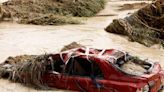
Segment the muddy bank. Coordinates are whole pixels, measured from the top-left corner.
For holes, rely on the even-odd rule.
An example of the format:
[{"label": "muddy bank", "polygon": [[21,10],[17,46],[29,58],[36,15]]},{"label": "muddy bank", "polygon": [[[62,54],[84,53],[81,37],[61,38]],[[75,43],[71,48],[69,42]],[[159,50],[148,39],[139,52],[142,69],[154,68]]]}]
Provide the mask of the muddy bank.
[{"label": "muddy bank", "polygon": [[105,2],[104,0],[64,0],[24,0],[10,0],[8,1],[1,4],[3,5],[0,5],[0,20],[2,21],[7,19],[8,20],[15,21],[19,23],[31,24],[44,25],[49,25],[66,24],[76,24],[80,22],[78,19],[72,18],[75,17],[86,17],[93,16],[97,13],[104,8]]},{"label": "muddy bank", "polygon": [[150,4],[142,8],[136,12],[129,16],[124,18],[125,19],[114,19],[113,21],[106,29],[107,32],[115,33],[124,35],[128,36],[131,41],[135,41],[145,45],[149,47],[155,44],[161,44],[164,48],[164,25],[164,16],[163,18],[164,12],[164,3],[159,1],[157,1],[155,2]]}]

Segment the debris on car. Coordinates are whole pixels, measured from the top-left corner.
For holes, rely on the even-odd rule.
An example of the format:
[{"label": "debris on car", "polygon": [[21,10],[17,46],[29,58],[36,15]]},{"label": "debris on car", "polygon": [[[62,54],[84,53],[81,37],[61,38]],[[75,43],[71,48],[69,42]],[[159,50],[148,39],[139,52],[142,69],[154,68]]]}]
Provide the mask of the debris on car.
[{"label": "debris on car", "polygon": [[48,58],[48,55],[19,55],[21,56],[12,57],[8,57],[5,61],[4,63],[0,64],[0,77],[3,78],[7,78],[15,82],[19,82],[23,83],[28,86],[29,86],[33,85],[32,86],[37,88],[38,87],[45,89],[46,87],[42,85],[41,79],[42,73],[46,71],[46,65],[48,61],[47,62]]},{"label": "debris on car", "polygon": [[140,9],[136,12],[128,16],[123,19],[114,19],[112,23],[107,26],[105,30],[108,32],[125,35],[128,36],[131,41],[135,41],[145,45],[149,47],[155,44],[160,44],[164,47],[164,12],[164,4],[163,0],[155,0],[155,1]]},{"label": "debris on car", "polygon": [[[138,60],[137,62],[135,60],[135,59],[131,59],[131,60],[128,61],[120,67],[124,72],[136,75],[140,75],[148,72],[147,68],[143,66],[146,66],[146,65],[147,64],[144,65],[136,63],[139,62],[144,62],[142,61],[138,61],[140,60],[138,59],[136,59],[137,60]],[[149,67],[151,66],[147,66],[148,68]]]},{"label": "debris on car", "polygon": [[64,46],[61,50],[62,51],[64,51],[76,48],[83,47],[85,47],[83,45],[76,42],[73,42],[69,44]]},{"label": "debris on car", "polygon": [[163,85],[164,72],[160,67],[159,63],[154,63],[148,60],[142,60],[136,57],[134,57],[125,52],[114,49],[96,49],[92,48],[80,47],[81,48],[76,48],[61,52],[42,55],[26,55],[14,57],[9,57],[5,62],[0,65],[0,76],[3,78],[8,78],[11,80],[17,81],[25,84],[30,85],[41,88],[55,88],[71,90],[76,91],[99,92],[99,91],[108,92],[108,91],[112,92],[156,92],[161,89]]}]

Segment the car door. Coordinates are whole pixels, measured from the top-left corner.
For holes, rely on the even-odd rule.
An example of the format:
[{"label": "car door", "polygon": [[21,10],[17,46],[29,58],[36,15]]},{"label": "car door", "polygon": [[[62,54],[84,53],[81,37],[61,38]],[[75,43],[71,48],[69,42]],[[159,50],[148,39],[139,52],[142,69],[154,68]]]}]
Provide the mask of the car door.
[{"label": "car door", "polygon": [[108,85],[111,85],[105,80],[97,78],[94,80],[92,78],[88,77],[83,77],[73,76],[69,76],[67,80],[67,89],[72,90],[83,92],[119,92],[117,91]]},{"label": "car door", "polygon": [[[84,58],[78,58],[80,57],[72,59],[68,62],[68,66],[65,68],[68,69],[66,74],[65,75],[66,79],[67,89],[79,91],[84,92],[101,92],[99,91],[104,92],[115,92],[115,90],[109,87],[106,87],[107,80],[104,79],[103,74],[101,70],[101,69],[97,63],[93,61],[89,61]],[[79,69],[77,72],[75,67],[79,68]],[[85,70],[87,73],[84,72]],[[83,70],[84,68],[84,71]]]},{"label": "car door", "polygon": [[93,68],[92,66],[93,73],[91,77],[91,81],[90,86],[91,89],[90,92],[118,92],[116,90],[112,88],[112,85],[111,87],[109,81],[104,78],[104,73],[103,73],[101,68],[99,64],[95,61],[91,61],[93,62]]},{"label": "car door", "polygon": [[[81,57],[76,57],[74,58],[70,58],[70,59],[66,65],[64,72],[64,76],[62,77],[65,77],[66,89],[80,91],[87,91],[87,87],[90,85],[87,83],[91,83],[88,81],[91,81],[90,76],[89,78],[90,72],[89,73],[90,69],[89,69],[91,66],[90,62],[89,62],[85,59]],[[83,67],[81,66],[84,66],[84,64],[87,69],[87,73],[86,70],[86,69],[85,69],[82,69],[85,67]],[[79,63],[80,62],[82,63]]]}]

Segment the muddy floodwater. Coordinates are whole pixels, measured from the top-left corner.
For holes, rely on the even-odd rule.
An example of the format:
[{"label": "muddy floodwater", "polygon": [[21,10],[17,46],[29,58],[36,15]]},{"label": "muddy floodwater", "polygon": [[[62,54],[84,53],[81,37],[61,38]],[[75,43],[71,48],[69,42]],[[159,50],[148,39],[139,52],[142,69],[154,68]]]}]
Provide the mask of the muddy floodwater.
[{"label": "muddy floodwater", "polygon": [[[5,22],[0,23],[0,62],[2,62],[9,56],[14,56],[24,54],[33,54],[54,53],[60,51],[60,50],[63,46],[75,41],[82,44],[86,46],[98,48],[115,48],[117,49],[126,51],[134,55],[136,55],[144,59],[148,58],[156,62],[159,62],[164,69],[164,50],[158,45],[152,46],[151,48],[145,47],[145,46],[135,42],[129,42],[127,38],[122,36],[117,35],[105,32],[104,29],[114,18],[122,18],[126,16],[130,13],[132,13],[137,10],[134,10],[118,11],[118,6],[122,4],[127,3],[140,2],[138,1],[125,1],[121,2],[115,1],[113,0],[112,2],[108,2],[105,9],[99,13],[96,17],[94,17],[87,19],[83,18],[84,24],[78,25],[74,25],[52,26],[45,26],[27,25]],[[48,92],[46,91],[40,91],[30,88],[25,87],[20,84],[14,83],[12,83],[6,80],[5,80],[0,79],[0,88],[1,92]],[[61,91],[63,90],[55,90],[51,92]]]}]

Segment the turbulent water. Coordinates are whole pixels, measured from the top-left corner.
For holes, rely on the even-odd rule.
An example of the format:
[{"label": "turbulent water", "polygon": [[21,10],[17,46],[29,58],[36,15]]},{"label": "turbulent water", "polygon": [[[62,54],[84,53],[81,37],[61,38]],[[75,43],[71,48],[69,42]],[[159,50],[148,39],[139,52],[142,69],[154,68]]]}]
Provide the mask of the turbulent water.
[{"label": "turbulent water", "polygon": [[[0,62],[2,62],[9,56],[14,56],[24,54],[34,54],[53,53],[58,52],[63,46],[68,44],[72,42],[72,41],[76,41],[86,46],[98,48],[114,48],[126,51],[134,55],[136,55],[144,59],[148,58],[158,62],[164,67],[164,50],[159,48],[161,47],[157,45],[150,48],[144,46],[138,43],[134,42],[129,42],[126,37],[124,37],[117,35],[105,32],[104,29],[114,18],[119,18],[127,16],[128,13],[131,13],[135,11],[133,10],[121,11],[117,11],[118,5],[122,4],[127,2],[108,2],[106,8],[95,17],[93,17],[87,20],[83,19],[85,24],[77,25],[54,26],[44,26],[26,25],[11,23],[6,22],[0,23]],[[27,88],[19,84],[11,83],[8,81],[4,80],[0,80],[0,90],[3,92],[37,92],[37,90],[31,89],[32,88]],[[116,15],[114,16],[108,16],[110,15]],[[57,91],[62,91],[60,90],[54,90]]]}]

